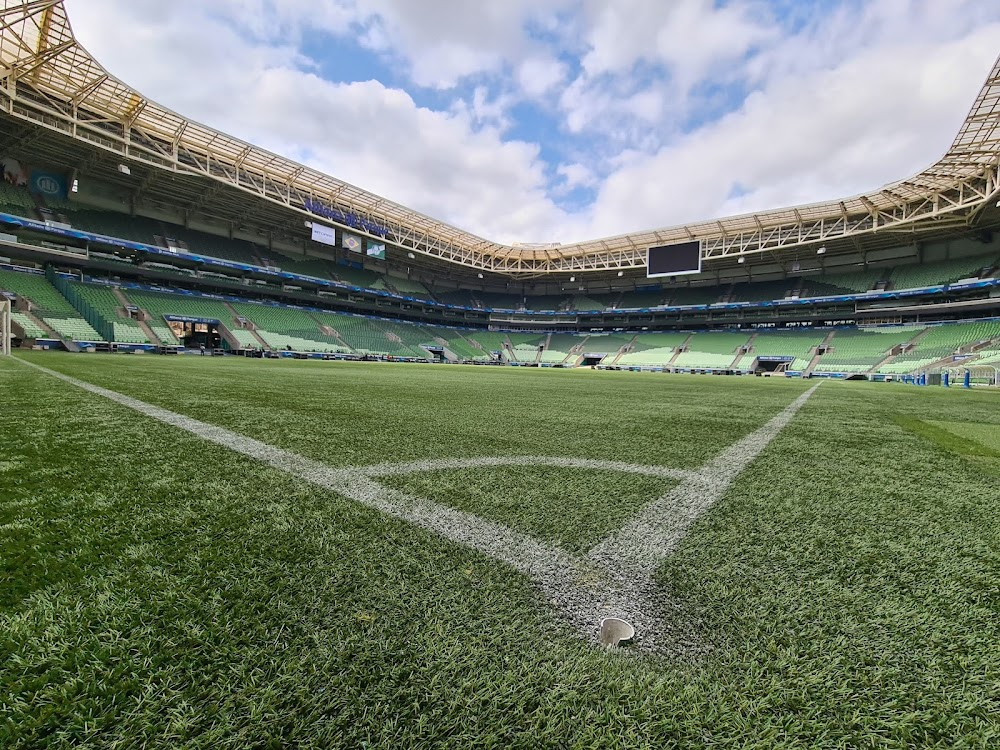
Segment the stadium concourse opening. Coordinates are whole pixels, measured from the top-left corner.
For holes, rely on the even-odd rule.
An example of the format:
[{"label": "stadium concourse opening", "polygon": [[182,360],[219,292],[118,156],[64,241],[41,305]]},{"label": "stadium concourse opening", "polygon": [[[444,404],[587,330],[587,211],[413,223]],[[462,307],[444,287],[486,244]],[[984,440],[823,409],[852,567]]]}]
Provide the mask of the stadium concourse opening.
[{"label": "stadium concourse opening", "polygon": [[222,323],[218,320],[175,315],[165,315],[164,319],[174,335],[183,346],[190,349],[198,349],[213,350],[222,348],[222,338],[219,328]]}]

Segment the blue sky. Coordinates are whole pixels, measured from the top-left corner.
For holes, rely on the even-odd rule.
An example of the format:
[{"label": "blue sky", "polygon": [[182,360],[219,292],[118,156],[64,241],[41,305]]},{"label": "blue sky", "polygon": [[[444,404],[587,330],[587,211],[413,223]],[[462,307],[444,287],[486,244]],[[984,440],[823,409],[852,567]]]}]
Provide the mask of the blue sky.
[{"label": "blue sky", "polygon": [[156,100],[189,116],[493,240],[568,241],[850,195],[914,173],[944,152],[1000,51],[1000,5],[972,0],[812,0],[507,0],[503,3],[471,3],[458,0],[140,0],[66,0],[78,36],[113,73]]}]

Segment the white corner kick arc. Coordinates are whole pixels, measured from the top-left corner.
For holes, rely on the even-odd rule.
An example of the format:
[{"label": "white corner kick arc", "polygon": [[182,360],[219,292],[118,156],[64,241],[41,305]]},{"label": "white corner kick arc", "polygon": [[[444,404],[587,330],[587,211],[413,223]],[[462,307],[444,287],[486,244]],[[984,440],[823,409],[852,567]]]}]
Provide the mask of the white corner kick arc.
[{"label": "white corner kick arc", "polygon": [[[652,578],[659,563],[673,551],[694,522],[720,499],[731,483],[787,425],[820,384],[810,388],[764,426],[750,434],[695,471],[600,460],[542,456],[481,457],[428,460],[337,469],[292,452],[86,382],[15,357],[17,362],[291,475],[480,552],[531,578],[541,589],[546,600],[592,643],[600,644],[600,623],[607,618],[620,618],[635,624],[637,646],[643,650],[680,653],[691,648],[688,636],[674,628],[668,615],[678,608],[656,591]],[[680,482],[672,490],[643,508],[624,528],[601,541],[587,555],[578,557],[508,527],[383,485],[378,478],[426,471],[497,466],[547,466],[615,471],[667,478]]]}]

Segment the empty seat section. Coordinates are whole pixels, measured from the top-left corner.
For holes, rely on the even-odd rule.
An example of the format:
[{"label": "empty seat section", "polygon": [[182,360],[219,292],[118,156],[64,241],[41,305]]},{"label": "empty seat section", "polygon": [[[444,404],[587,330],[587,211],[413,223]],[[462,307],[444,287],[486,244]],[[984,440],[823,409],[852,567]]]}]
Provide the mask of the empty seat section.
[{"label": "empty seat section", "polygon": [[474,346],[469,340],[465,339],[460,331],[439,326],[424,325],[423,327],[432,338],[428,340],[428,344],[432,339],[438,343],[444,342],[444,346],[459,358],[465,360],[472,360],[488,358],[488,352]]},{"label": "empty seat section", "polygon": [[32,313],[41,319],[59,335],[74,341],[99,342],[106,340],[82,316],[72,305],[43,275],[4,270],[0,270],[0,288],[31,301]]},{"label": "empty seat section", "polygon": [[504,345],[507,339],[506,334],[487,331],[477,331],[464,334],[465,338],[481,345],[484,354],[488,357],[491,352],[501,352],[505,349]]},{"label": "empty seat section", "polygon": [[739,348],[746,344],[750,335],[746,333],[716,332],[705,332],[696,334],[691,338],[686,351],[682,352],[673,363],[675,367],[703,369],[727,369],[732,365],[739,352]]},{"label": "empty seat section", "polygon": [[220,301],[196,296],[127,289],[123,290],[127,299],[147,312],[151,316],[150,326],[167,327],[164,316],[173,315],[200,318],[207,320],[217,320],[230,329],[234,328],[232,312]]},{"label": "empty seat section", "polygon": [[664,304],[666,293],[662,290],[656,291],[628,291],[623,293],[617,303],[617,307],[621,309],[637,309],[657,307]]},{"label": "empty seat section", "polygon": [[921,326],[897,328],[854,330],[838,330],[831,341],[831,350],[823,355],[815,370],[821,372],[865,373],[871,370],[888,356],[892,349],[914,338],[922,330]]},{"label": "empty seat section", "polygon": [[773,281],[768,281],[749,283],[744,283],[736,285],[730,295],[730,302],[762,302],[785,299],[800,292],[802,287],[802,279],[796,278]]},{"label": "empty seat section", "polygon": [[843,294],[852,294],[870,291],[889,274],[888,269],[866,269],[851,272],[839,273],[821,277],[812,277],[804,278],[802,282],[803,290],[801,297],[827,296]]},{"label": "empty seat section", "polygon": [[484,292],[475,292],[475,296],[482,304],[485,308],[500,309],[524,309],[523,299],[522,295],[492,293]]},{"label": "empty seat section", "polygon": [[279,268],[284,271],[331,281],[335,265],[333,261],[329,260],[306,256],[300,256],[292,257],[262,249],[258,253],[258,257],[265,266]]},{"label": "empty seat section", "polygon": [[18,187],[9,183],[5,180],[0,180],[0,212],[27,218],[36,218],[34,202],[31,195],[25,187]]},{"label": "empty seat section", "polygon": [[627,366],[664,366],[670,363],[679,347],[688,339],[689,334],[683,333],[645,333],[637,336],[629,351],[617,359],[617,364]]},{"label": "empty seat section", "polygon": [[812,358],[814,348],[821,344],[828,332],[813,331],[807,332],[788,331],[790,332],[768,332],[758,334],[751,343],[752,350],[742,358],[737,365],[738,369],[749,370],[759,357],[794,357],[787,369],[800,372],[807,368]]},{"label": "empty seat section", "polygon": [[333,267],[332,272],[336,279],[347,285],[374,289],[376,282],[380,281],[380,276],[375,272],[342,264],[338,264]]},{"label": "empty seat section", "polygon": [[466,290],[453,290],[442,292],[434,292],[434,296],[440,303],[464,307],[479,307],[471,292]]},{"label": "empty seat section", "polygon": [[397,292],[403,295],[428,300],[433,300],[433,297],[425,285],[416,280],[395,277],[390,276],[385,279]]},{"label": "empty seat section", "polygon": [[317,313],[317,318],[338,332],[345,343],[358,353],[367,354],[393,354],[396,346],[391,344],[384,331],[372,319],[348,315],[325,314]]},{"label": "empty seat section", "polygon": [[563,362],[570,355],[570,351],[584,342],[584,337],[571,334],[552,334],[549,340],[548,345],[539,358],[540,362],[555,364]]},{"label": "empty seat section", "polygon": [[609,295],[605,296],[593,295],[575,295],[570,299],[569,309],[577,311],[602,311],[611,305],[614,300],[612,297],[617,298],[617,295]]},{"label": "empty seat section", "polygon": [[85,305],[90,307],[97,319],[90,321],[96,329],[107,332],[109,340],[121,343],[143,344],[152,343],[136,322],[125,313],[121,302],[109,287],[70,281],[68,295],[77,294]]},{"label": "empty seat section", "polygon": [[233,309],[240,315],[251,321],[255,326],[257,335],[272,349],[312,352],[324,352],[335,353],[347,351],[335,338],[324,333],[320,328],[320,324],[308,312],[286,307],[248,303],[232,303]]},{"label": "empty seat section", "polygon": [[668,305],[673,306],[706,305],[716,303],[720,301],[720,293],[718,287],[679,287],[671,289],[665,289],[665,296],[668,300]]},{"label": "empty seat section", "polygon": [[891,274],[892,289],[905,289],[922,288],[952,283],[961,279],[978,276],[980,271],[993,265],[995,257],[981,257],[961,259],[933,263],[908,265],[895,268]]},{"label": "empty seat section", "polygon": [[954,354],[962,347],[1000,337],[1000,321],[978,321],[969,323],[951,324],[932,327],[920,339],[912,349],[895,357],[891,362],[878,368],[880,373],[895,374],[907,373],[924,367]]},{"label": "empty seat section", "polygon": [[26,337],[35,339],[40,338],[45,338],[47,335],[45,331],[38,326],[25,313],[15,311],[11,313],[11,320],[22,328]]}]

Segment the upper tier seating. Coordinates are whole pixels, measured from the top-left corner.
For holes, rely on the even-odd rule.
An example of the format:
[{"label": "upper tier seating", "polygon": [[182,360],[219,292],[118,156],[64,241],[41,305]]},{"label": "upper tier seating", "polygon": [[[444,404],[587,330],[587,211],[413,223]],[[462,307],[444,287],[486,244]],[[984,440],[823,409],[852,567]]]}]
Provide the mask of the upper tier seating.
[{"label": "upper tier seating", "polygon": [[934,263],[899,266],[892,271],[891,280],[893,289],[909,289],[929,287],[944,284],[953,283],[959,280],[977,276],[984,268],[993,265],[990,261],[981,257],[952,260]]},{"label": "upper tier seating", "polygon": [[665,291],[665,296],[669,301],[668,305],[675,306],[706,305],[716,303],[720,301],[720,290],[716,287],[681,287],[677,288],[667,288]]},{"label": "upper tier seating", "polygon": [[616,306],[621,309],[636,309],[651,308],[661,306],[668,295],[664,291],[649,292],[627,291],[622,294]]},{"label": "upper tier seating", "polygon": [[505,294],[481,292],[475,292],[474,295],[486,308],[499,309],[507,309],[514,310],[525,309],[522,296],[513,294]]},{"label": "upper tier seating", "polygon": [[617,302],[620,295],[616,294],[601,295],[595,294],[586,295],[580,294],[572,297],[570,303],[570,309],[577,311],[602,311],[610,307]]},{"label": "upper tier seating", "polygon": [[888,269],[864,269],[852,272],[838,273],[820,277],[807,277],[802,280],[802,297],[828,296],[863,293],[872,290],[888,273]]},{"label": "upper tier seating", "polygon": [[467,290],[454,290],[442,292],[434,292],[434,298],[442,303],[462,307],[476,307],[477,304],[474,298],[474,293]]}]

